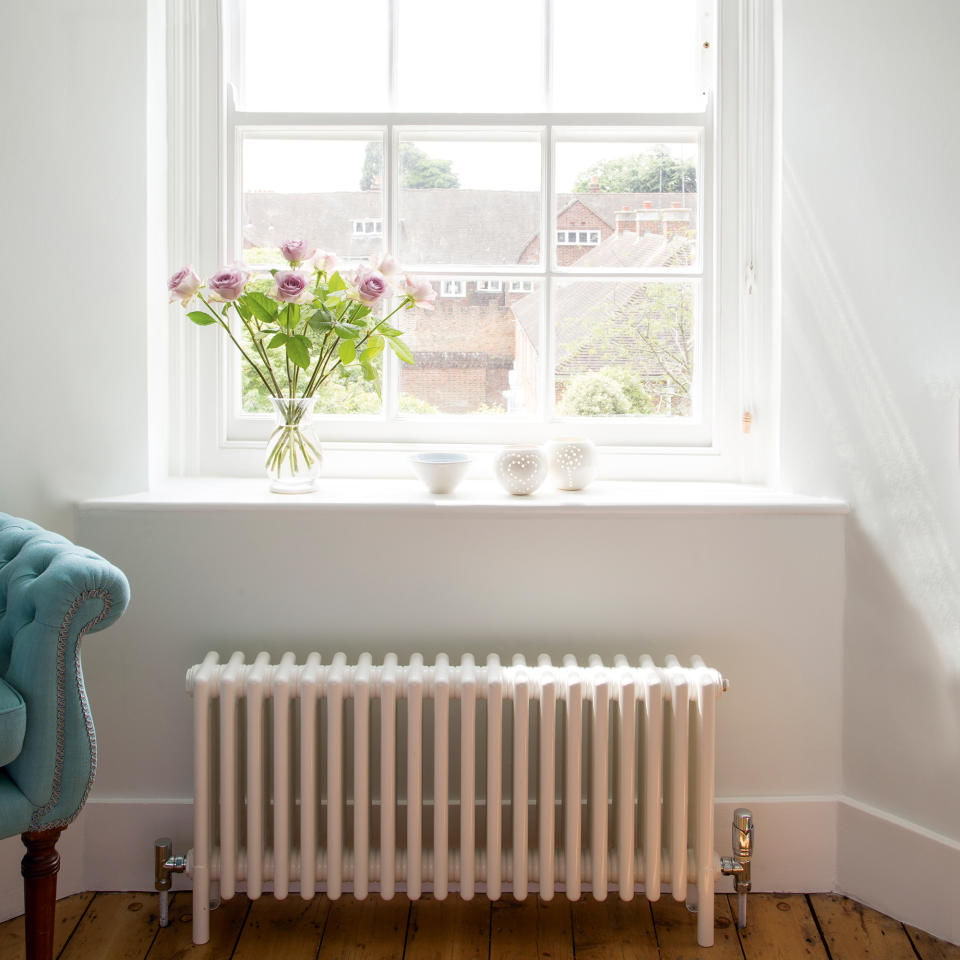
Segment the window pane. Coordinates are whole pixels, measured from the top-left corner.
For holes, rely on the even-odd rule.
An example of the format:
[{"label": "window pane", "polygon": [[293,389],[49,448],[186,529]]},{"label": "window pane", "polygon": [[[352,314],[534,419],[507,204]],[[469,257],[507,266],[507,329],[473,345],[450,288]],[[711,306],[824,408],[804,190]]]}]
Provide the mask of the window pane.
[{"label": "window pane", "polygon": [[371,189],[360,189],[371,159],[382,149],[380,140],[289,139],[275,140],[248,138],[243,141],[242,207],[241,216],[242,258],[252,264],[276,264],[280,262],[279,247],[286,240],[303,239],[309,246],[336,253],[343,261],[361,260],[382,249],[383,193],[368,175],[366,182]]},{"label": "window pane", "polygon": [[554,289],[556,410],[560,416],[690,416],[694,374],[696,315],[696,282],[660,282],[573,280],[557,282]]},{"label": "window pane", "polygon": [[[251,110],[320,111],[355,111],[384,109],[388,102],[389,13],[387,0],[352,0],[348,3],[295,0],[247,0],[236,4],[241,40],[237,76],[241,109]],[[358,60],[358,44],[362,52]]]},{"label": "window pane", "polygon": [[[435,311],[405,311],[401,325],[407,332],[404,338],[414,352],[415,364],[400,366],[400,412],[413,415],[436,414],[530,415],[536,412],[541,308],[540,284],[529,281],[532,293],[508,292],[502,280],[498,291],[481,291],[476,278],[467,277],[447,284],[448,290],[459,289],[459,295],[438,296]],[[442,280],[433,277],[434,288],[442,291]]]},{"label": "window pane", "polygon": [[542,110],[544,89],[542,23],[543,0],[487,0],[482,4],[468,4],[451,0],[398,0],[398,103],[403,110],[469,112]]},{"label": "window pane", "polygon": [[599,243],[583,230],[569,230],[556,251],[558,265],[599,268],[638,268],[691,266],[696,262],[697,198],[698,169],[695,143],[589,142],[570,140],[556,144],[557,227],[561,234],[570,227],[599,230]]},{"label": "window pane", "polygon": [[[553,0],[554,51],[554,76],[553,107],[561,111],[624,112],[691,111],[704,108],[698,82],[699,40],[697,29],[697,0],[592,0],[588,5],[579,0]],[[601,61],[596,70],[568,69],[575,64],[582,64],[585,56],[596,57],[599,51]]]},{"label": "window pane", "polygon": [[399,256],[406,264],[482,264],[535,263],[539,262],[540,189],[540,142],[533,140],[494,141],[471,139],[428,140],[400,140]]}]

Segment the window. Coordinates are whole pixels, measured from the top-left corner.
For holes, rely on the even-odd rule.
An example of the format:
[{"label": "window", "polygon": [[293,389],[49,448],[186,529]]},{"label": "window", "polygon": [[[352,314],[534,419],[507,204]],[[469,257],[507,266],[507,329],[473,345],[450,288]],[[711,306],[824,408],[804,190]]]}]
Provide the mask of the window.
[{"label": "window", "polygon": [[565,245],[594,246],[600,243],[601,234],[599,230],[581,230],[560,230],[557,234],[557,241],[558,245]]},{"label": "window", "polygon": [[455,298],[463,298],[465,294],[465,283],[462,279],[446,278],[440,279],[440,294],[442,297]]},{"label": "window", "polygon": [[[409,310],[399,320],[416,361],[410,367],[384,356],[382,395],[347,377],[318,403],[325,442],[538,442],[562,428],[626,450],[711,451],[740,424],[739,269],[719,276],[717,263],[736,264],[741,217],[718,222],[717,209],[735,210],[739,178],[717,181],[721,152],[737,172],[736,113],[739,9],[756,0],[597,0],[586,18],[577,0],[491,0],[483,9],[439,0],[367,0],[321,5],[294,0],[223,0],[221,88],[202,88],[203,101],[223,111],[219,149],[201,152],[201,178],[219,177],[219,190],[200,190],[201,215],[219,224],[201,231],[209,264],[241,259],[263,273],[279,265],[279,244],[291,238],[338,254],[348,267],[389,250],[409,272],[431,279],[439,295],[435,311]],[[222,450],[267,436],[266,404],[233,355],[209,348],[210,336],[196,349],[223,373],[209,433]],[[364,36],[363,69],[358,69],[349,43],[325,47],[327,73],[350,78],[347,83],[317,84],[313,71],[318,36]],[[576,72],[562,69],[585,50],[606,51],[604,71]],[[717,85],[716,52],[721,35],[732,47],[724,86]],[[511,71],[489,70],[490,42]],[[449,36],[471,36],[465,46],[439,42]],[[509,292],[509,297],[470,297],[467,292]],[[623,36],[630,36],[630,56],[623,56]]]}]

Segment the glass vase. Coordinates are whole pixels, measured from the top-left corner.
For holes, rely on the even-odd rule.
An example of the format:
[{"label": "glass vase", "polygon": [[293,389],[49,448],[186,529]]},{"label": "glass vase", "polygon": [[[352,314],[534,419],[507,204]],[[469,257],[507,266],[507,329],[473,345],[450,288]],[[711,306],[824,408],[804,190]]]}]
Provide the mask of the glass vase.
[{"label": "glass vase", "polygon": [[296,398],[270,397],[274,410],[274,428],[267,442],[265,464],[272,492],[285,493],[305,493],[313,491],[316,487],[315,481],[322,463],[322,454],[313,422],[313,413],[315,398]]}]

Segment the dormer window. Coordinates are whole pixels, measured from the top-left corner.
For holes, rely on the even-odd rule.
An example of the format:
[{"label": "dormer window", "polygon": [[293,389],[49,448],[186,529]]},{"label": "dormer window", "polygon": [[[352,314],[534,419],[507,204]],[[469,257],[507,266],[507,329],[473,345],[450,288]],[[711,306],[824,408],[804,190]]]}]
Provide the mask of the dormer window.
[{"label": "dormer window", "polygon": [[557,241],[558,245],[570,245],[587,246],[598,245],[600,242],[600,231],[592,229],[582,229],[578,230],[557,230]]},{"label": "dormer window", "polygon": [[363,219],[363,220],[353,220],[353,234],[355,237],[366,236],[374,237],[383,235],[383,219]]},{"label": "dormer window", "polygon": [[503,288],[503,281],[500,279],[479,279],[476,286],[477,292],[491,293],[492,292],[501,292]]},{"label": "dormer window", "polygon": [[533,292],[533,280],[511,280],[509,286],[509,292],[515,294],[525,294]]},{"label": "dormer window", "polygon": [[442,279],[440,294],[442,297],[455,298],[463,298],[465,294],[465,281],[458,278]]}]

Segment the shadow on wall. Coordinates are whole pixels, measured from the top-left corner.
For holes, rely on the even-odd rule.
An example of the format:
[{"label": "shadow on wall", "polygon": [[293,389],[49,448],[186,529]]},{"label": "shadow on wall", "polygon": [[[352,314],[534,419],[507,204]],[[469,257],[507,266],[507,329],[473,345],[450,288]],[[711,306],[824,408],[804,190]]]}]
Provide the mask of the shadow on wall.
[{"label": "shadow on wall", "polygon": [[784,417],[797,430],[787,440],[793,450],[798,472],[819,470],[854,507],[847,528],[844,693],[844,764],[845,792],[959,838],[956,810],[948,801],[960,787],[960,567],[942,518],[944,507],[904,411],[904,397],[895,393],[895,382],[874,346],[877,334],[865,325],[789,163],[784,165]]}]

